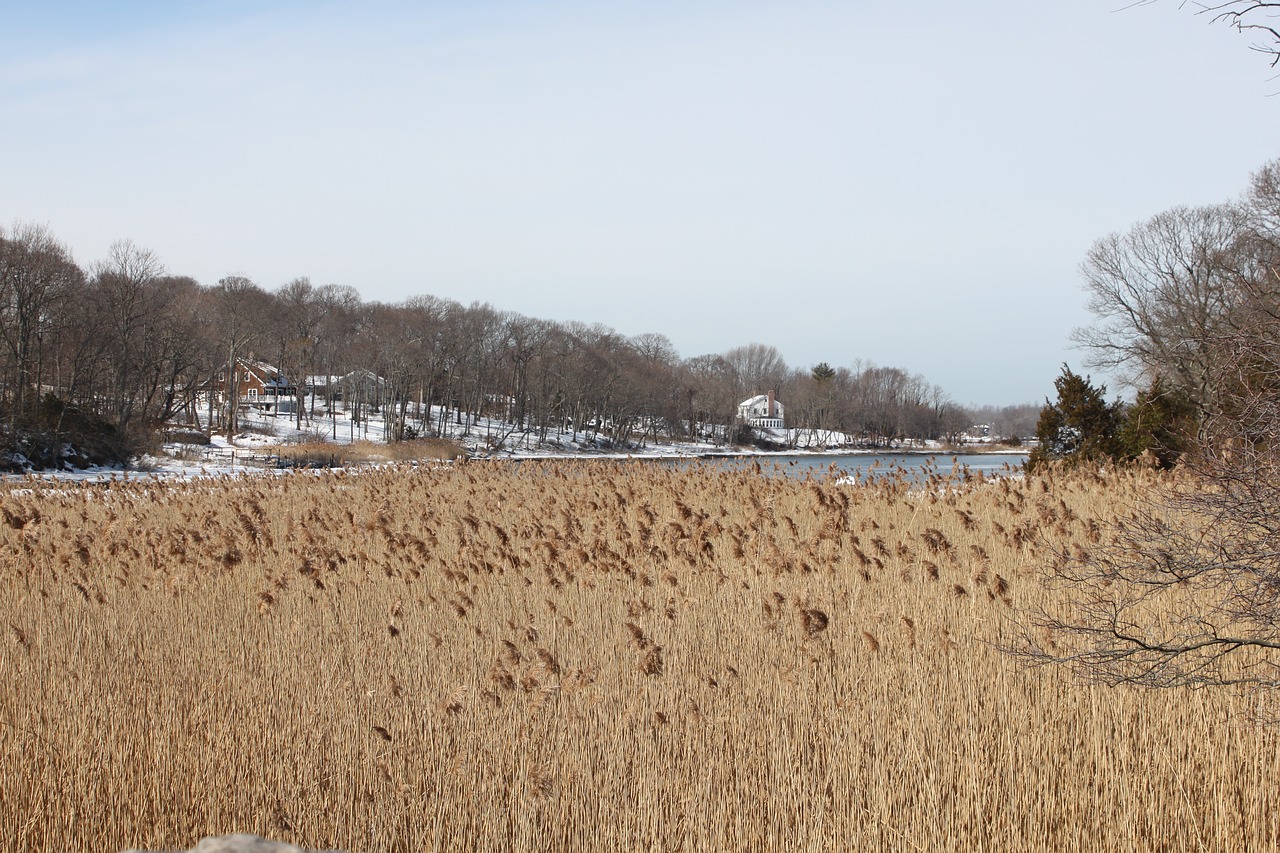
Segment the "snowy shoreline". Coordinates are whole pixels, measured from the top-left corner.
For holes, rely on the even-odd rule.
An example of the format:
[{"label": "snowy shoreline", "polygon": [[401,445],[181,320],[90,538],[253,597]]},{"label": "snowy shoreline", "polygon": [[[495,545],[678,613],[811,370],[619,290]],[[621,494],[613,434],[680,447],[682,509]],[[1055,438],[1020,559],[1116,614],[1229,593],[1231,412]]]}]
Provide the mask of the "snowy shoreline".
[{"label": "snowy shoreline", "polygon": [[[326,473],[350,473],[381,468],[455,464],[449,461],[428,459],[395,461],[385,460],[321,467],[283,467],[243,463],[207,464],[188,462],[166,456],[143,458],[138,465],[127,468],[97,467],[80,470],[40,471],[0,475],[0,483],[55,483],[53,482],[96,484],[179,481],[247,476],[317,476]],[[665,448],[660,450],[633,452],[586,451],[570,452],[522,452],[470,457],[466,463],[542,462],[547,461],[684,462],[740,460],[782,464],[797,460],[839,459],[862,457],[908,457],[921,460],[936,459],[942,461],[960,456],[1025,457],[1028,452],[1017,449],[955,449],[951,448],[892,450],[865,449],[778,451],[747,450],[735,451],[687,451]]]},{"label": "snowy shoreline", "polygon": [[[188,480],[231,476],[350,471],[398,465],[450,464],[439,459],[394,459],[378,451],[389,446],[379,438],[386,433],[385,425],[375,418],[362,424],[360,429],[334,429],[335,438],[321,437],[314,429],[295,429],[292,420],[261,415],[249,421],[249,430],[230,438],[220,435],[211,436],[208,444],[171,443],[164,445],[163,455],[145,455],[128,467],[98,467],[78,470],[38,471],[0,475],[0,482],[68,482],[101,483],[159,480]],[[812,445],[774,450],[751,447],[732,447],[706,442],[662,442],[629,449],[603,448],[584,431],[552,433],[546,442],[533,443],[531,434],[515,432],[509,424],[481,419],[471,423],[466,433],[444,437],[466,449],[468,462],[501,461],[606,460],[619,461],[681,461],[745,459],[758,461],[885,456],[920,458],[987,455],[1016,457],[1027,455],[1027,448],[977,443],[960,447],[940,445],[874,448],[831,445],[836,438],[850,440],[850,436],[823,431],[789,431],[774,435],[779,441]],[[307,443],[318,447],[333,446],[335,457],[351,445],[362,444],[372,449],[368,460],[311,466],[282,464],[281,450]],[[497,447],[487,446],[494,436],[503,436]]]}]

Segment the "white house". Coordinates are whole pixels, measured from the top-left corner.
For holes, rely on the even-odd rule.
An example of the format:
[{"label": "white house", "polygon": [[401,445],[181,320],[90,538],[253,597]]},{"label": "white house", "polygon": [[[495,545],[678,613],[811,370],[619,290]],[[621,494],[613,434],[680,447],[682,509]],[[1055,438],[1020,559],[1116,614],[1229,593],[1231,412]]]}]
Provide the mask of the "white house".
[{"label": "white house", "polygon": [[773,429],[784,429],[784,407],[775,397],[774,391],[770,390],[767,394],[757,395],[739,404],[738,409],[738,417],[742,422],[754,427]]}]

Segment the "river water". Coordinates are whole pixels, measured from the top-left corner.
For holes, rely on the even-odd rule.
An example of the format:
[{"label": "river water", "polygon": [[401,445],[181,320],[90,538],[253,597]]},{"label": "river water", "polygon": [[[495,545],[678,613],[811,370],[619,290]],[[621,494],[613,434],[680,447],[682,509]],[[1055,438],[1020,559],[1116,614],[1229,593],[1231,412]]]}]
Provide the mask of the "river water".
[{"label": "river water", "polygon": [[758,464],[762,473],[800,478],[807,476],[855,479],[861,481],[886,476],[899,476],[913,483],[923,482],[930,475],[955,473],[959,477],[966,468],[973,477],[980,473],[986,477],[1015,474],[1027,460],[1027,454],[978,454],[864,453],[846,455],[780,454],[741,456],[707,457],[694,462],[680,461],[678,465],[711,464],[740,468],[753,468]]}]

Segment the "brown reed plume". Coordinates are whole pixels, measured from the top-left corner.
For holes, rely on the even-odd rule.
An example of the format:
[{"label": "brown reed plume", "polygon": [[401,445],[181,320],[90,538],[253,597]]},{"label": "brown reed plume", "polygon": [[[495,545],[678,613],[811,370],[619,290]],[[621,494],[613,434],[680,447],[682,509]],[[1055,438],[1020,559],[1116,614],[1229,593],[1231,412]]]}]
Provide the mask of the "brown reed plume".
[{"label": "brown reed plume", "polygon": [[[1251,722],[1252,695],[1097,688],[1054,670],[1021,671],[997,650],[1026,609],[1060,604],[1033,569],[1049,549],[1100,548],[1110,520],[1143,499],[1158,473],[1064,474],[967,483],[937,471],[931,495],[893,474],[865,487],[733,469],[580,462],[423,468],[165,484],[0,486],[0,853],[185,848],[212,832],[248,831],[311,848],[362,851],[564,849],[675,850],[1278,849],[1278,731]],[[1067,652],[1068,637],[1043,635],[1043,644]]]}]

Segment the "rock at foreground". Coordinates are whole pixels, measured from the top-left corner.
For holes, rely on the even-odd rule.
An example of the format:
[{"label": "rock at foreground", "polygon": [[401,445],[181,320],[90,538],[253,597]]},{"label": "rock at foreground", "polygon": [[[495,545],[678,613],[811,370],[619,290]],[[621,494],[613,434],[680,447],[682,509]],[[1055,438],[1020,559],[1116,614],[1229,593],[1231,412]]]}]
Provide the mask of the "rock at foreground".
[{"label": "rock at foreground", "polygon": [[[232,834],[215,837],[208,837],[199,842],[189,853],[307,853],[303,848],[290,844],[272,841],[250,834]],[[145,851],[127,850],[121,853],[145,853]],[[339,851],[316,851],[316,853],[342,853]]]}]

